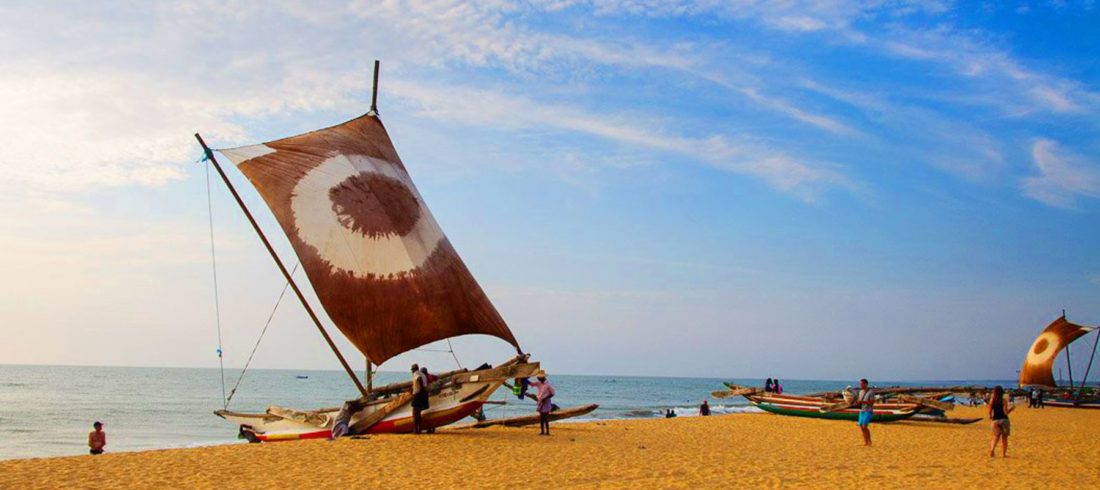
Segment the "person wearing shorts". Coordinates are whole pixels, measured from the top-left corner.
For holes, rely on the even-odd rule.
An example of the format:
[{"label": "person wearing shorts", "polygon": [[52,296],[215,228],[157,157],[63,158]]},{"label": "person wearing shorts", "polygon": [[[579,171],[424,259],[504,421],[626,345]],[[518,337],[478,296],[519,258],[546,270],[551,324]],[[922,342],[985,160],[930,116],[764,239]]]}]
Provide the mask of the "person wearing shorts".
[{"label": "person wearing shorts", "polygon": [[875,401],[875,395],[873,390],[869,388],[868,379],[860,379],[860,390],[856,401],[860,409],[857,422],[863,438],[865,446],[871,446],[872,444],[869,426],[873,418],[873,409]]},{"label": "person wearing shorts", "polygon": [[993,391],[988,404],[987,413],[992,422],[992,438],[989,453],[990,457],[995,457],[995,450],[999,440],[1002,444],[1002,457],[1007,457],[1008,443],[1008,437],[1011,431],[1011,425],[1008,416],[1009,413],[1014,410],[1014,406],[1005,401],[1004,389],[999,385],[994,387]]}]

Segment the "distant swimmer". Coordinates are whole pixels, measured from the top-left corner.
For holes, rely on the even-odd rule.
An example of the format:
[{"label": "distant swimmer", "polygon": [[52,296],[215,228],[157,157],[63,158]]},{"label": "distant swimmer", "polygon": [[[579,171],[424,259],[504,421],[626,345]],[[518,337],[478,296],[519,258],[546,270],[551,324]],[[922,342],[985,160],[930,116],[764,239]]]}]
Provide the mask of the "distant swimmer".
[{"label": "distant swimmer", "polygon": [[702,416],[707,416],[711,415],[711,413],[709,405],[707,400],[704,400],[701,405],[699,409],[699,415]]},{"label": "distant swimmer", "polygon": [[990,457],[995,457],[995,450],[999,440],[1002,444],[1002,457],[1007,457],[1008,443],[1008,438],[1011,428],[1008,416],[1015,408],[1011,402],[1006,402],[1006,398],[1003,387],[999,385],[994,387],[993,391],[988,403],[987,414],[992,422],[992,437],[989,453]]},{"label": "distant swimmer", "polygon": [[88,445],[90,449],[90,454],[95,455],[102,454],[107,443],[106,435],[103,429],[103,424],[97,420],[93,425],[94,430],[89,433],[88,438]]},{"label": "distant swimmer", "polygon": [[875,393],[869,386],[867,379],[860,379],[860,390],[856,402],[860,409],[858,417],[858,423],[864,442],[864,446],[871,446],[872,444],[869,426],[873,418],[873,410],[875,402]]},{"label": "distant swimmer", "polygon": [[552,399],[556,393],[554,387],[547,379],[545,371],[540,370],[536,374],[536,381],[529,382],[529,385],[537,390],[537,411],[539,415],[540,425],[540,435],[550,435],[549,424],[549,416],[553,408]]}]

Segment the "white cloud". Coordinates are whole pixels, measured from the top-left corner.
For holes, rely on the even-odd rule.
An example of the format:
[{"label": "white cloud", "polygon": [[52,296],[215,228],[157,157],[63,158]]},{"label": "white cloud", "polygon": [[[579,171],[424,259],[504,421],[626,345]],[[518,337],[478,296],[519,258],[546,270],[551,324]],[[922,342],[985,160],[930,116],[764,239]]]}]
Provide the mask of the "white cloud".
[{"label": "white cloud", "polygon": [[597,115],[569,106],[540,104],[530,99],[484,90],[419,85],[414,83],[391,82],[390,89],[398,96],[403,98],[421,114],[438,119],[514,130],[551,128],[590,135],[626,145],[679,154],[720,169],[754,176],[764,180],[776,189],[793,193],[808,201],[814,201],[825,189],[836,188],[856,190],[857,185],[833,166],[803,161],[780,151],[770,149],[753,142],[722,135],[691,137],[640,125],[634,121],[647,118],[618,118],[606,115]]},{"label": "white cloud", "polygon": [[1061,150],[1053,140],[1039,139],[1032,144],[1032,160],[1040,174],[1022,179],[1022,188],[1025,195],[1051,206],[1066,208],[1072,208],[1079,198],[1100,198],[1100,168],[1087,163],[1080,157]]}]

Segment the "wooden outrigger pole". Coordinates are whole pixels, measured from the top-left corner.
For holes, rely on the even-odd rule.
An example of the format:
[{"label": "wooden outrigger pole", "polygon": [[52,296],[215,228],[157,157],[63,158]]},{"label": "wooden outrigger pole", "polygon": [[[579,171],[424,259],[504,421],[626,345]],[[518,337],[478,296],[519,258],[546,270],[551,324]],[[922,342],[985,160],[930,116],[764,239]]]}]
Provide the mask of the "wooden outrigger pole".
[{"label": "wooden outrigger pole", "polygon": [[206,157],[213,165],[271,256],[317,328],[336,356],[347,373],[363,396],[367,396],[368,393],[324,327],[287,269],[275,251],[235,188],[230,181],[214,155],[213,151],[209,148],[200,135],[196,132],[195,137],[203,148]]}]

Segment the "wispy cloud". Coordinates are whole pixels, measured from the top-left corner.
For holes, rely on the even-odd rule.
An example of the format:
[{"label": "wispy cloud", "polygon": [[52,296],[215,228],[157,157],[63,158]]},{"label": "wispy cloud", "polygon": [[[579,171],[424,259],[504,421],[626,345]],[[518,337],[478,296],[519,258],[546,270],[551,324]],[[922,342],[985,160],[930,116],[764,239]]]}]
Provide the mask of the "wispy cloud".
[{"label": "wispy cloud", "polygon": [[1080,157],[1061,150],[1053,140],[1039,139],[1033,143],[1031,153],[1034,164],[1039,174],[1022,179],[1022,188],[1025,195],[1051,206],[1066,208],[1072,208],[1079,198],[1100,198],[1100,169],[1096,165],[1087,163]]},{"label": "wispy cloud", "polygon": [[578,108],[562,105],[544,105],[523,96],[512,96],[489,90],[419,85],[415,83],[391,82],[391,91],[403,98],[422,115],[443,120],[516,130],[550,128],[594,136],[625,145],[678,154],[720,169],[759,177],[777,189],[793,193],[808,201],[815,201],[823,191],[830,189],[856,190],[858,186],[834,166],[808,162],[744,139],[723,135],[688,136],[641,125],[634,121],[650,119],[642,117],[628,118],[594,114]]}]

